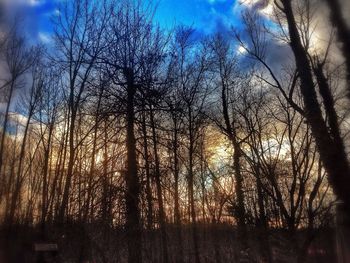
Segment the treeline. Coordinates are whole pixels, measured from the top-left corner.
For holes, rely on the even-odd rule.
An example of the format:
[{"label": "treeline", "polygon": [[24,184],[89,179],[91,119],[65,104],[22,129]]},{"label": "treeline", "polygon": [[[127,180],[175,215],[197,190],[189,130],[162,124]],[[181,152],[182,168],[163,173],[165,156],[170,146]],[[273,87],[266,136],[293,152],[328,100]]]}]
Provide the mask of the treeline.
[{"label": "treeline", "polygon": [[[17,27],[10,27],[1,38],[1,61],[4,71],[0,89],[6,106],[2,113],[0,151],[0,211],[2,225],[11,232],[12,226],[38,226],[45,237],[50,235],[48,229],[77,224],[84,228],[83,251],[98,250],[100,261],[111,262],[97,244],[107,242],[104,235],[100,240],[92,234],[98,229],[110,234],[118,230],[125,234],[121,242],[123,251],[116,260],[155,262],[155,258],[146,258],[145,248],[159,252],[159,262],[209,262],[204,256],[203,225],[210,225],[213,229],[212,237],[216,237],[210,262],[225,262],[230,258],[222,247],[225,242],[218,235],[220,226],[235,229],[236,246],[232,255],[237,259],[245,257],[273,263],[274,255],[271,240],[273,231],[284,230],[288,235],[288,246],[300,262],[304,262],[310,245],[322,229],[332,226],[334,222],[334,202],[340,197],[347,213],[350,199],[349,166],[342,131],[346,124],[346,99],[336,100],[348,86],[345,75],[350,69],[344,65],[338,66],[330,53],[347,51],[345,42],[341,51],[335,51],[332,37],[323,47],[311,48],[313,26],[312,5],[306,1],[281,0],[274,4],[274,26],[268,31],[265,19],[259,13],[247,12],[243,17],[245,30],[199,38],[194,29],[182,25],[168,33],[161,30],[152,20],[154,10],[143,3],[75,0],[62,6],[58,16],[53,17],[54,34],[48,46],[29,47]],[[290,57],[282,61],[271,61],[269,56],[275,47],[286,50]],[[273,39],[290,44],[277,46]]]}]

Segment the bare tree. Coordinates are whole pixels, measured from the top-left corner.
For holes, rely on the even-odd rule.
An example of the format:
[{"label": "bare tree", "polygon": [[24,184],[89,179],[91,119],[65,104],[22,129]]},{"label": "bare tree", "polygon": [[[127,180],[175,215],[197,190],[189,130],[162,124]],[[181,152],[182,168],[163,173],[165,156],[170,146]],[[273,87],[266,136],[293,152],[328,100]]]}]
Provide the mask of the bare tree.
[{"label": "bare tree", "polygon": [[[228,40],[225,40],[222,35],[217,34],[212,41],[211,45],[212,47],[215,64],[215,71],[218,75],[217,80],[217,86],[219,87],[222,106],[221,110],[223,123],[221,121],[217,121],[216,123],[220,129],[232,144],[233,150],[233,163],[235,178],[235,191],[237,203],[235,210],[235,214],[242,241],[246,239],[246,222],[243,186],[243,176],[241,170],[241,165],[240,160],[242,156],[242,151],[241,144],[242,140],[239,136],[239,120],[236,115],[232,110],[235,106],[233,104],[237,103],[237,94],[241,92],[239,89],[239,73],[237,70],[237,58],[234,57],[233,51]],[[244,248],[247,244],[243,245]]]},{"label": "bare tree", "polygon": [[[162,55],[162,51],[161,47],[162,43],[160,31],[154,28],[151,21],[151,11],[144,10],[140,2],[134,3],[123,3],[113,11],[113,18],[109,28],[112,33],[108,46],[109,50],[104,60],[108,71],[113,83],[113,88],[119,91],[117,99],[123,101],[125,115],[126,133],[126,145],[127,151],[125,180],[126,186],[125,198],[126,204],[126,228],[128,235],[127,245],[128,249],[128,262],[142,262],[142,254],[141,229],[139,200],[140,196],[140,182],[138,170],[137,149],[137,143],[135,137],[135,127],[137,103],[137,97],[144,88],[147,88],[147,70],[151,70],[161,62]],[[167,257],[165,252],[163,258]]]},{"label": "bare tree", "polygon": [[61,204],[57,220],[63,222],[66,212],[73,174],[74,164],[76,156],[77,142],[74,141],[77,115],[82,103],[84,92],[93,71],[94,64],[104,48],[103,38],[109,16],[106,10],[104,3],[91,3],[85,0],[75,0],[71,9],[67,3],[62,9],[60,17],[58,16],[55,26],[55,39],[57,48],[60,52],[58,57],[55,59],[61,66],[67,76],[67,87],[68,93],[69,121],[68,125],[69,129],[68,139],[69,153],[67,172]]},{"label": "bare tree", "polygon": [[[26,120],[24,126],[23,137],[20,150],[19,157],[18,165],[15,177],[14,187],[12,192],[11,205],[9,206],[9,210],[5,220],[10,226],[13,222],[16,209],[20,206],[19,202],[21,193],[22,184],[24,179],[23,168],[23,164],[25,160],[25,154],[27,142],[27,138],[31,122],[34,115],[36,113],[42,92],[44,83],[44,75],[42,69],[42,65],[40,65],[40,55],[38,51],[33,50],[33,52],[37,52],[36,57],[37,61],[33,61],[32,70],[30,71],[32,80],[31,88],[30,86],[29,91],[29,99],[28,103],[23,104],[28,104],[28,108],[26,114]],[[26,101],[26,98],[22,98],[22,100]]]},{"label": "bare tree", "polygon": [[33,61],[32,50],[26,46],[25,39],[19,36],[15,29],[14,31],[10,32],[4,44],[4,50],[2,54],[8,73],[8,78],[4,80],[5,84],[4,82],[2,89],[5,89],[6,95],[6,109],[4,114],[4,118],[0,144],[0,174],[2,174],[3,164],[3,156],[5,145],[5,140],[11,104],[14,99],[14,91],[18,88],[23,87],[23,82],[22,78],[32,65]]},{"label": "bare tree", "polygon": [[349,163],[346,155],[342,138],[337,137],[333,138],[329,133],[327,126],[322,114],[315,90],[315,84],[313,80],[312,71],[306,50],[303,46],[301,40],[294,14],[292,3],[288,0],[283,0],[278,7],[285,15],[288,25],[290,41],[290,45],[293,52],[300,79],[300,88],[303,98],[306,118],[311,127],[312,133],[315,138],[320,157],[328,175],[329,180],[337,196],[344,201],[346,207],[350,207],[349,182],[348,174],[350,173]]}]

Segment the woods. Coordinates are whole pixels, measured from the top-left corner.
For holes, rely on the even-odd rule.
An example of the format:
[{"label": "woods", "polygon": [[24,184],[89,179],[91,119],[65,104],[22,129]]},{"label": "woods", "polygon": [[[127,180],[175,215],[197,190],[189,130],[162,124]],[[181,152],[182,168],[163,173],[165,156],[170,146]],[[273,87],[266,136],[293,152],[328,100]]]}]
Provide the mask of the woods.
[{"label": "woods", "polygon": [[[60,4],[59,15],[52,17],[53,29],[52,41],[46,45],[30,43],[22,34],[19,22],[5,29],[0,38],[0,88],[1,98],[0,160],[0,262],[28,262],[30,244],[37,242],[53,242],[59,244],[58,262],[178,262],[319,262],[333,262],[337,259],[336,230],[339,226],[335,219],[340,214],[345,217],[342,227],[350,227],[350,172],[348,156],[349,48],[345,34],[350,29],[340,10],[338,1],[324,1],[330,6],[328,24],[336,30],[322,45],[314,47],[312,33],[318,26],[313,15],[318,11],[313,1],[271,0],[272,12],[270,22],[255,8],[245,10],[242,14],[243,26],[202,36],[192,27],[179,25],[170,30],[163,29],[154,21],[155,7],[145,1],[113,1],[73,0]],[[271,55],[277,48],[289,55],[283,60],[271,60]],[[345,58],[341,62],[334,53]]]}]

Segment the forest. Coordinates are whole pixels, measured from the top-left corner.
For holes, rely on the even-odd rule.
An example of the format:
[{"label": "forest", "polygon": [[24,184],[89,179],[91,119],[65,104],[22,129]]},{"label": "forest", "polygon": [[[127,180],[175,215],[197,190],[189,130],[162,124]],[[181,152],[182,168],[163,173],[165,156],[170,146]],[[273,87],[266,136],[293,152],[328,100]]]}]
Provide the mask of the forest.
[{"label": "forest", "polygon": [[164,29],[155,21],[156,5],[146,0],[61,0],[56,15],[51,17],[53,31],[49,43],[35,43],[26,36],[20,16],[0,26],[0,262],[99,262],[158,263],[291,262],[350,262],[350,164],[349,160],[350,66],[350,23],[346,11],[346,0],[296,0],[248,1],[240,14],[241,24],[205,35],[193,27],[179,23],[170,29]]}]

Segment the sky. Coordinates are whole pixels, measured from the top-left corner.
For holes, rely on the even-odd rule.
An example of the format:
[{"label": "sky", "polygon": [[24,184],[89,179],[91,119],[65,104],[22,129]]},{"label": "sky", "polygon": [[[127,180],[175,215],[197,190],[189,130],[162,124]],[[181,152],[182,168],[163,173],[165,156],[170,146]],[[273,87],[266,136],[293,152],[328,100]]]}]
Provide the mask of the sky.
[{"label": "sky", "polygon": [[[151,2],[156,8],[154,22],[158,24],[164,29],[171,29],[176,25],[185,25],[193,27],[198,35],[202,35],[209,34],[215,31],[226,31],[232,26],[239,27],[240,23],[239,19],[241,7],[239,0],[149,0],[144,0],[145,5]],[[51,36],[53,30],[51,21],[51,17],[59,15],[59,6],[64,1],[74,1],[72,0],[0,0],[0,34],[7,25],[12,25],[14,20],[20,19],[20,29],[25,37],[27,42],[31,44],[43,43],[49,46],[52,40]],[[0,102],[0,112],[6,105]],[[262,1],[260,0],[241,0],[244,1]]]},{"label": "sky", "polygon": [[[151,1],[157,7],[154,21],[160,25],[163,29],[170,29],[177,25],[184,25],[191,26],[196,30],[197,34],[209,34],[216,31],[228,32],[232,26],[237,29],[241,29],[241,12],[246,8],[259,8],[260,14],[268,18],[272,10],[272,6],[269,0],[143,0],[146,4]],[[52,30],[51,17],[59,14],[58,9],[60,2],[74,0],[0,0],[0,33],[2,26],[9,24],[17,16],[24,20],[19,24],[23,25],[23,31],[28,39],[34,42],[38,42],[49,43]],[[319,34],[323,34],[325,39],[330,33],[323,29],[329,26],[322,25],[329,20],[323,18],[327,15],[321,13],[319,24],[317,28]],[[344,9],[344,14],[350,13],[350,0],[340,0]],[[325,1],[316,0],[312,1],[319,6],[321,11]],[[314,38],[315,42],[319,42],[322,37]],[[350,15],[345,15],[346,17],[350,19]]]},{"label": "sky", "polygon": [[[196,31],[199,36],[209,34],[215,32],[220,31],[228,35],[232,32],[231,28],[242,29],[241,13],[247,8],[259,9],[260,15],[268,21],[269,26],[273,26],[272,5],[270,0],[142,0],[146,4],[151,3],[156,6],[156,10],[154,21],[160,25],[163,29],[171,29],[178,25],[183,25],[192,26]],[[74,0],[0,0],[0,33],[2,26],[10,24],[13,19],[17,16],[24,20],[20,23],[23,32],[29,42],[36,43],[41,42],[45,44],[51,44],[52,24],[50,20],[53,16],[59,15],[59,5],[65,1],[69,2]],[[317,29],[312,40],[317,47],[326,46],[330,35],[328,19],[323,19],[329,15],[322,13],[324,1],[320,0],[311,1],[317,4],[318,19],[316,19]],[[288,48],[286,44],[271,39],[270,44],[273,52],[269,52],[269,60],[274,64],[276,61],[281,68],[281,61],[291,52],[286,51]],[[340,0],[345,10],[350,10],[350,0]],[[244,36],[244,29],[242,33]]]},{"label": "sky", "polygon": [[[264,17],[273,24],[273,20],[271,15],[272,11],[270,0],[143,0],[146,5],[150,1],[157,6],[154,21],[160,25],[163,29],[171,29],[176,25],[183,25],[192,26],[199,35],[204,35],[219,31],[226,33],[232,32],[231,27],[238,29],[242,29],[241,12],[247,8],[259,9],[260,15]],[[0,0],[0,34],[3,27],[10,24],[15,17],[20,17],[22,21],[20,23],[22,30],[28,41],[34,44],[41,42],[50,46],[52,30],[52,24],[49,20],[54,16],[59,15],[59,5],[64,1],[74,1],[72,0]],[[325,46],[330,36],[329,31],[329,22],[327,13],[321,10],[328,10],[324,6],[324,1],[320,0],[315,0],[312,2],[317,4],[316,8],[318,13],[316,21],[317,25],[317,29],[314,33],[313,41],[317,47]],[[281,43],[273,39],[270,39],[267,61],[272,68],[280,72],[285,60],[289,62],[292,56],[291,52],[286,43]],[[350,23],[350,0],[340,0],[342,4],[344,14]],[[340,57],[335,60],[342,61],[342,57],[336,51],[334,57]],[[4,105],[0,102],[0,111]]]},{"label": "sky", "polygon": [[[239,27],[240,23],[239,19],[241,7],[239,0],[158,0],[153,2],[157,4],[157,10],[155,16],[155,22],[165,29],[169,29],[176,25],[182,24],[194,27],[199,32],[206,34],[216,31],[226,30],[232,26]],[[49,42],[52,29],[50,21],[50,17],[58,14],[58,6],[60,2],[65,0],[0,0],[0,18],[7,23],[17,15],[22,18],[25,32],[30,39],[45,42]]]},{"label": "sky", "polygon": [[239,18],[236,10],[236,0],[180,0],[176,1],[170,0],[160,0],[158,7],[158,12],[156,15],[156,21],[158,21],[161,26],[170,27],[175,23],[180,24],[191,25],[198,29],[207,32],[218,30],[224,26],[225,27],[232,25],[239,25]]}]

